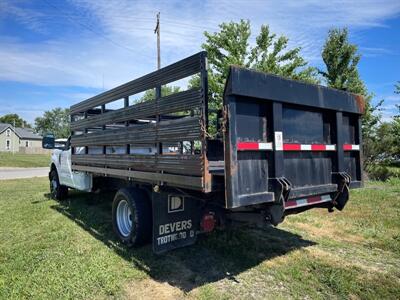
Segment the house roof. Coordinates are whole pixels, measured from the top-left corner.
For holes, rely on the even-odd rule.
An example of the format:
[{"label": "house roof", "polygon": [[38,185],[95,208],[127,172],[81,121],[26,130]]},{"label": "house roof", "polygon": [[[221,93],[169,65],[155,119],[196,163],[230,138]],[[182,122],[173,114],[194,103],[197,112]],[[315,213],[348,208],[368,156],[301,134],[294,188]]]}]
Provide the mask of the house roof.
[{"label": "house roof", "polygon": [[[18,135],[21,139],[40,140],[42,139],[42,136],[33,132],[33,130],[29,128],[24,128],[16,127],[15,130],[16,135]],[[1,133],[7,129],[8,128],[9,128],[14,131],[13,125],[12,127],[11,124],[4,123],[0,123],[0,133]]]},{"label": "house roof", "polygon": [[4,131],[6,128],[10,126],[10,124],[2,123],[0,123],[0,133]]},{"label": "house roof", "polygon": [[0,123],[0,133],[1,133],[6,130],[6,129],[10,127],[11,129],[11,125],[6,123]]}]

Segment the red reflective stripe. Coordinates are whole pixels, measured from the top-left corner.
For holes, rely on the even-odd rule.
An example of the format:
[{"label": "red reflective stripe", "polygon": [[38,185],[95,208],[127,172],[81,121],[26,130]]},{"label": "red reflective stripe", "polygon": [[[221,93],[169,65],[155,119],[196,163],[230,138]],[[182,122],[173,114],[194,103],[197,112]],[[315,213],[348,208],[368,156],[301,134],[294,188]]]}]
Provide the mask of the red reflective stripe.
[{"label": "red reflective stripe", "polygon": [[321,197],[319,196],[315,196],[313,197],[307,198],[307,202],[310,203],[320,202],[321,201]]},{"label": "red reflective stripe", "polygon": [[285,202],[285,207],[292,207],[293,205],[293,207],[297,206],[297,201],[289,201]]},{"label": "red reflective stripe", "polygon": [[283,144],[283,150],[290,151],[335,151],[335,145],[317,144],[293,144],[289,143],[287,144]]},{"label": "red reflective stripe", "polygon": [[352,145],[350,144],[344,144],[343,147],[344,150],[352,150]]},{"label": "red reflective stripe", "polygon": [[326,145],[322,144],[312,144],[311,146],[311,150],[314,151],[322,151],[326,150]]},{"label": "red reflective stripe", "polygon": [[239,142],[237,145],[237,149],[240,150],[259,150],[259,146],[257,142]]},{"label": "red reflective stripe", "polygon": [[299,144],[283,144],[283,150],[290,151],[300,151],[301,149],[301,145]]}]

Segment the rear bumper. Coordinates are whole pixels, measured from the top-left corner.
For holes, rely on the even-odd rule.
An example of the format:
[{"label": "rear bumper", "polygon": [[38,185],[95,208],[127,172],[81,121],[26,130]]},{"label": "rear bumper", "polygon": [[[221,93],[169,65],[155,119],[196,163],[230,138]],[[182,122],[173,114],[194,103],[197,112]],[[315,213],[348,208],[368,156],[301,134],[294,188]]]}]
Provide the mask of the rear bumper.
[{"label": "rear bumper", "polygon": [[321,185],[304,187],[292,188],[290,189],[289,198],[288,200],[311,197],[312,196],[316,196],[335,192],[339,189],[337,184],[324,184],[326,185]]},{"label": "rear bumper", "polygon": [[297,199],[291,200],[285,202],[285,210],[292,209],[315,205],[325,203],[332,202],[332,198],[330,194],[326,194],[324,195],[312,196],[310,197]]}]

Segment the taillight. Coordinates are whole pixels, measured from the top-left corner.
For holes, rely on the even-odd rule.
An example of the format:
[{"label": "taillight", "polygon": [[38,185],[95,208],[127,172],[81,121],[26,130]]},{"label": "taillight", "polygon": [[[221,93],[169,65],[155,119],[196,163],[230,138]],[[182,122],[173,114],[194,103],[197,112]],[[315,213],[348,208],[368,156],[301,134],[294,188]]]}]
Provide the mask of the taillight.
[{"label": "taillight", "polygon": [[214,230],[216,223],[215,214],[212,212],[208,212],[204,214],[201,220],[200,225],[203,232],[210,232]]}]

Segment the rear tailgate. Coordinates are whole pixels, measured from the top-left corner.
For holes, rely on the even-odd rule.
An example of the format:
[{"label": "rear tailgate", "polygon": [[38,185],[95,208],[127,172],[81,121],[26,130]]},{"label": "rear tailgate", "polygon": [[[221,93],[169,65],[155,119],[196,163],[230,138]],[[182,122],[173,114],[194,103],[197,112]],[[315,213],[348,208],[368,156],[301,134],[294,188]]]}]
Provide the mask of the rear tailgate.
[{"label": "rear tailgate", "polygon": [[281,202],[282,192],[286,191],[284,196],[284,206],[288,209],[330,201],[341,187],[344,180],[353,188],[361,186],[361,149],[360,118],[364,108],[363,99],[357,95],[324,87],[281,78],[273,75],[235,67],[231,67],[224,94],[225,123],[224,145],[225,160],[226,208],[233,208],[263,203]]}]

